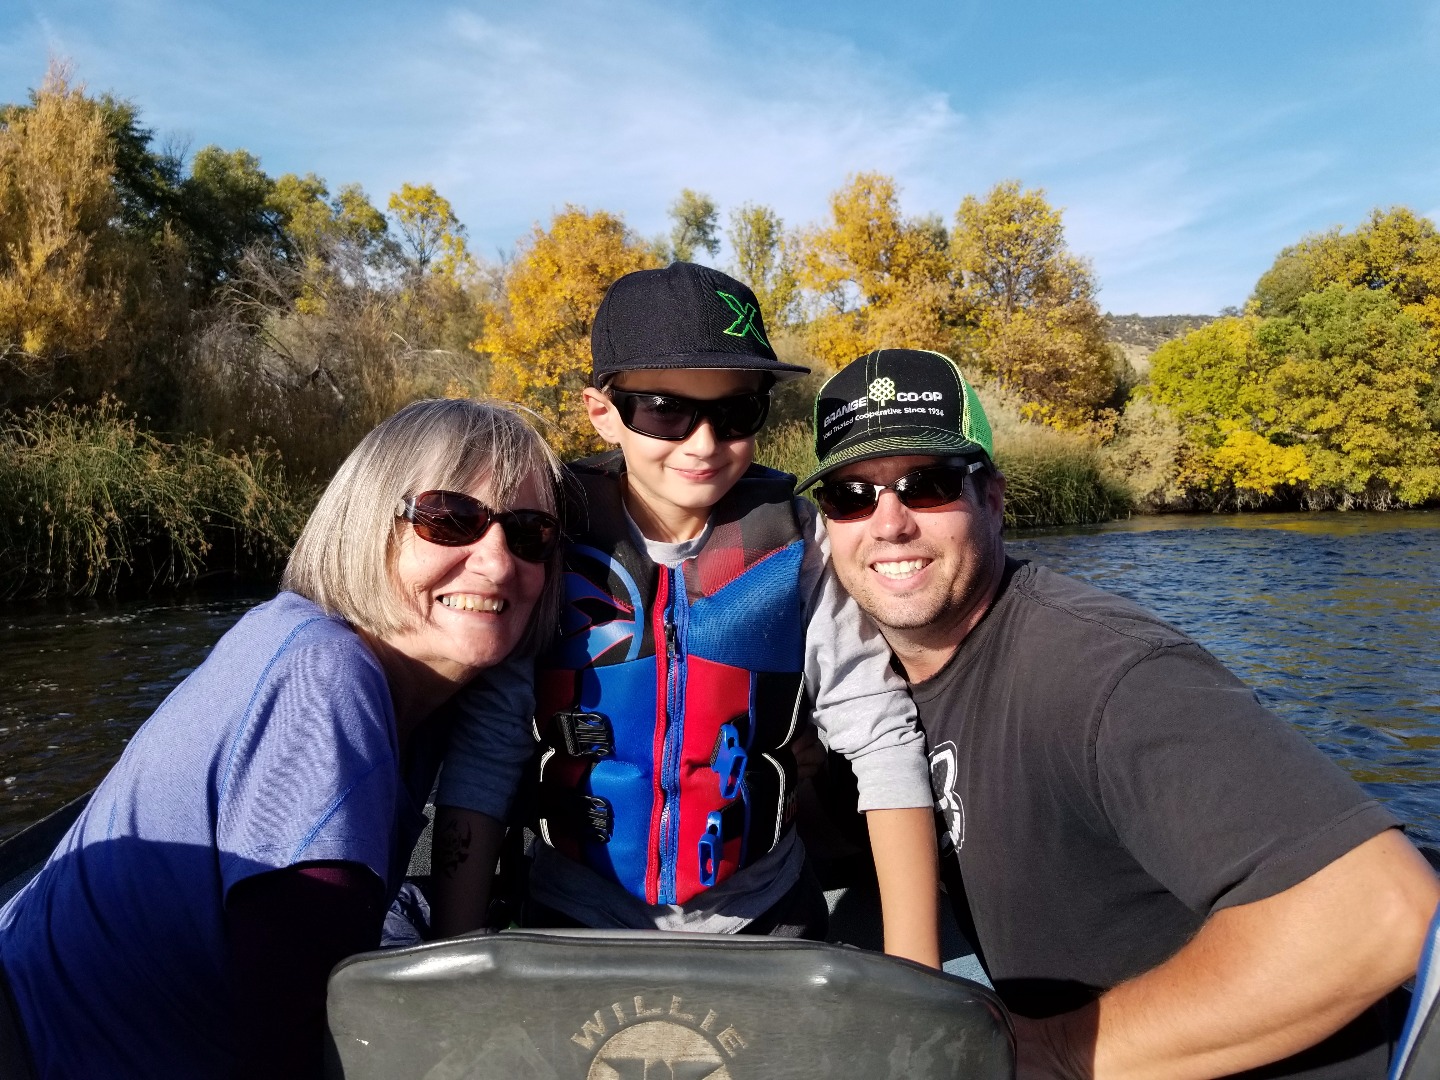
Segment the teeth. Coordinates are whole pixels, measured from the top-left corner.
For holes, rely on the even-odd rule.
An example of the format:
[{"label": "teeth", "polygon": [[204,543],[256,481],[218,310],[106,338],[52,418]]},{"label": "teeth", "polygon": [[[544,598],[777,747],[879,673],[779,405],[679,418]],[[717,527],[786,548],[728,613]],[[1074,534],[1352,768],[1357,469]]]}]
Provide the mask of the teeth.
[{"label": "teeth", "polygon": [[505,601],[501,599],[468,594],[447,594],[440,597],[440,601],[443,605],[453,609],[468,611],[490,612],[497,613],[502,612],[505,606]]},{"label": "teeth", "polygon": [[873,564],[873,568],[879,573],[886,577],[897,578],[907,576],[920,570],[927,564],[928,560],[921,559],[903,560],[904,561],[877,562]]}]

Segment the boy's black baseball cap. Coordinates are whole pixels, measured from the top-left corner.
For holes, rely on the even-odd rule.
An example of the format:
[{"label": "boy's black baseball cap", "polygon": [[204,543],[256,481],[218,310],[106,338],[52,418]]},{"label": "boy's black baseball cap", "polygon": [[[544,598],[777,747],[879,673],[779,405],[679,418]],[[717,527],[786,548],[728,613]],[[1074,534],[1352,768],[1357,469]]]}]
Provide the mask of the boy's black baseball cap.
[{"label": "boy's black baseball cap", "polygon": [[824,384],[816,398],[814,418],[815,445],[819,468],[796,487],[802,491],[836,469],[853,462],[898,455],[926,455],[994,458],[990,425],[974,389],[949,357],[928,350],[884,349],[868,353],[844,367]]},{"label": "boy's black baseball cap", "polygon": [[632,369],[706,368],[766,371],[779,380],[806,374],[810,369],[780,362],[770,344],[755,295],[744,283],[709,267],[677,261],[664,269],[636,271],[619,278],[608,290],[599,307],[592,328],[592,384],[598,386],[609,376]]}]

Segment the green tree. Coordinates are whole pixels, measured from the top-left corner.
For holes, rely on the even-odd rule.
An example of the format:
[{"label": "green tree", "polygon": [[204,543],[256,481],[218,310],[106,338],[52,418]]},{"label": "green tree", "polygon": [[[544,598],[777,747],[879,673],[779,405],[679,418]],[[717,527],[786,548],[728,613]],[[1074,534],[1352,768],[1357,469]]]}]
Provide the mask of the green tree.
[{"label": "green tree", "polygon": [[703,250],[712,257],[718,254],[720,247],[718,236],[718,210],[713,200],[707,195],[685,188],[667,211],[674,222],[670,236],[673,258],[678,261],[693,262],[698,251]]},{"label": "green tree", "polygon": [[735,259],[732,272],[755,292],[767,325],[773,327],[793,325],[798,319],[799,284],[796,274],[794,246],[785,233],[783,222],[773,210],[766,206],[746,203],[731,212],[727,233]]},{"label": "green tree", "polygon": [[952,240],[953,259],[965,283],[965,293],[978,334],[980,357],[1001,383],[1024,399],[1030,417],[1061,428],[1084,427],[1100,418],[1116,387],[1115,359],[1105,337],[1103,321],[1094,297],[1095,287],[1088,265],[1067,251],[1061,212],[1048,204],[1042,189],[1023,190],[1018,181],[1008,181],[995,186],[983,200],[967,195],[959,208]]},{"label": "green tree", "polygon": [[264,172],[257,157],[243,149],[227,151],[213,144],[200,150],[193,159],[189,176],[183,181],[180,191],[180,210],[199,292],[205,294],[218,284],[234,278],[239,262],[252,247],[282,255],[287,249],[283,214],[273,204],[275,182]]},{"label": "green tree", "polygon": [[1433,222],[1402,206],[1386,210],[1374,209],[1365,222],[1348,234],[1339,228],[1312,235],[1283,250],[1256,285],[1250,304],[1262,316],[1297,315],[1303,297],[1333,284],[1373,289],[1388,288],[1397,301],[1431,330],[1440,348],[1440,234]]},{"label": "green tree", "polygon": [[1386,288],[1333,285],[1301,297],[1296,314],[1267,321],[1257,331],[1258,346],[1274,360],[1271,382],[1281,425],[1305,445],[1319,501],[1361,505],[1420,504],[1440,497],[1440,426],[1435,422],[1440,388],[1424,325]]}]

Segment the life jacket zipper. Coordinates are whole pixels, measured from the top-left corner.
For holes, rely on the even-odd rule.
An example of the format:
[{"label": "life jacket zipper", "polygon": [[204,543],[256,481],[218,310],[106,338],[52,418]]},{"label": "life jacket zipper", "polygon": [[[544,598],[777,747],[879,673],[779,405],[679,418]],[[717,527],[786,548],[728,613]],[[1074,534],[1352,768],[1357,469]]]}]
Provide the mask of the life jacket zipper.
[{"label": "life jacket zipper", "polygon": [[681,566],[668,569],[670,587],[664,627],[666,642],[667,688],[665,715],[666,728],[661,766],[661,784],[664,801],[661,817],[659,903],[675,903],[678,858],[678,839],[680,808],[680,761],[683,742],[685,668],[681,624],[688,612],[688,600]]}]

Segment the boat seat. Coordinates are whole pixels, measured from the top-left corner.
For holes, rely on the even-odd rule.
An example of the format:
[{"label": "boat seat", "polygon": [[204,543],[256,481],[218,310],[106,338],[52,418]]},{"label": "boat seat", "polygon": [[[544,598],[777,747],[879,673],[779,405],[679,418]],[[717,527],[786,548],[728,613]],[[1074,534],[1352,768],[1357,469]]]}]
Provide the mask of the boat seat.
[{"label": "boat seat", "polygon": [[1390,1072],[1390,1080],[1433,1080],[1440,1075],[1440,909],[1438,907],[1428,930],[1426,943],[1420,958],[1410,1009]]},{"label": "boat seat", "polygon": [[744,1077],[776,1078],[1006,1080],[1014,1076],[1013,1038],[1007,1015],[993,992],[977,984],[879,954],[843,946],[759,937],[592,930],[527,930],[467,936],[400,950],[366,953],[343,962],[331,973],[328,994],[327,1076],[358,1080],[623,1080],[726,1080]]}]

